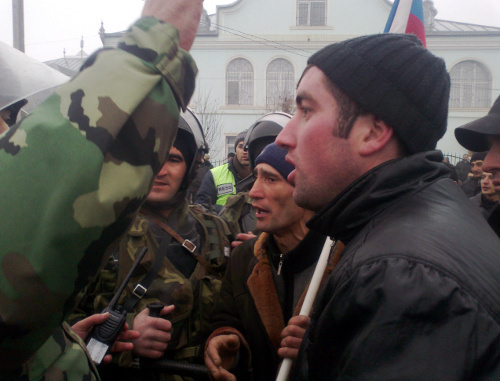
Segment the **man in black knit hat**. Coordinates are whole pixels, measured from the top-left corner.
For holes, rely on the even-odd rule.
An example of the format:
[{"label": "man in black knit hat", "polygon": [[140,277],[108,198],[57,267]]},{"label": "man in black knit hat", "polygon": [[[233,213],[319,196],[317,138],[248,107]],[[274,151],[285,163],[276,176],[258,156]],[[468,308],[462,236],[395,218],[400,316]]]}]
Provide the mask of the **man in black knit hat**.
[{"label": "man in black knit hat", "polygon": [[499,240],[479,212],[450,178],[450,171],[442,162],[442,153],[433,149],[446,130],[450,82],[444,61],[430,54],[414,35],[381,34],[360,37],[328,46],[311,56],[299,82],[296,97],[297,112],[275,141],[288,151],[287,160],[296,167],[287,178],[295,185],[294,198],[298,205],[318,212],[306,225],[312,230],[341,240],[346,246],[338,264],[316,299],[310,323],[297,358],[292,380],[399,379],[403,380],[500,379],[500,271]]}]

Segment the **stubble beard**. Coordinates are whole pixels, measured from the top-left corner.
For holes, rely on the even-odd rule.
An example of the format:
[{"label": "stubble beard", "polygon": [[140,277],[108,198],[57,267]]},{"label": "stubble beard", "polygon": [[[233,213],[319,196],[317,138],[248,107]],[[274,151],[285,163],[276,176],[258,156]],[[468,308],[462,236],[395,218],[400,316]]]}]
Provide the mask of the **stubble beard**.
[{"label": "stubble beard", "polygon": [[293,192],[293,197],[294,201],[298,206],[308,210],[317,212],[327,203],[323,203],[320,198],[319,198],[315,188],[310,186],[306,186],[302,187],[299,181],[299,186],[295,183],[295,188]]}]

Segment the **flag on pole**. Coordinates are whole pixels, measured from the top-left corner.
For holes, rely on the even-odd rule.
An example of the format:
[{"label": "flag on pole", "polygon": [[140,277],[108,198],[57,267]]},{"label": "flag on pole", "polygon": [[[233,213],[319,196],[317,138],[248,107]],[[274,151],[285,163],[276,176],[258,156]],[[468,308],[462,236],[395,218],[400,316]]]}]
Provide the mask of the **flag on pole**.
[{"label": "flag on pole", "polygon": [[423,5],[422,0],[395,0],[385,27],[384,33],[411,33],[416,35],[422,42],[425,47],[426,45],[425,30],[424,24]]}]

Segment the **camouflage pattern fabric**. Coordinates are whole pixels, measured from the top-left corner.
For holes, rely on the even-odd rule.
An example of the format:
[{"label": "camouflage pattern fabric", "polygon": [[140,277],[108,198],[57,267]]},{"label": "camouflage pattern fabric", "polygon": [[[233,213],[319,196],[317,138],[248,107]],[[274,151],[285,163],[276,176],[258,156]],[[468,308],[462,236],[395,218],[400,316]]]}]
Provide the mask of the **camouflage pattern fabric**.
[{"label": "camouflage pattern fabric", "polygon": [[[98,372],[94,364],[91,360],[84,343],[76,333],[71,329],[67,323],[63,323],[51,336],[30,360],[23,365],[23,376],[27,380],[65,380],[69,381],[94,380],[98,380]],[[87,356],[82,356],[83,352]],[[48,363],[49,358],[52,362]],[[70,368],[71,372],[67,372]]]},{"label": "camouflage pattern fabric", "polygon": [[249,192],[242,192],[229,197],[226,204],[220,214],[220,215],[227,223],[234,237],[240,233],[247,233],[250,231],[255,231],[256,227],[255,211],[252,205],[253,200],[249,197]]},{"label": "camouflage pattern fabric", "polygon": [[[132,329],[134,316],[150,303],[159,302],[166,305],[175,304],[175,310],[167,316],[173,325],[172,336],[166,354],[166,358],[192,361],[201,355],[198,348],[203,338],[204,330],[208,327],[209,317],[220,289],[221,281],[210,275],[202,264],[197,263],[192,274],[188,279],[175,267],[169,259],[165,256],[155,278],[144,296],[135,306],[133,312],[127,314],[127,321]],[[118,305],[123,305],[131,296],[136,285],[142,281],[151,268],[159,246],[151,227],[152,222],[140,212],[129,231],[120,244],[119,252],[112,256],[94,283],[90,285],[81,303],[70,317],[70,321],[74,322],[101,310],[107,306],[129,272],[141,250],[146,246],[148,250],[118,301]],[[230,243],[227,237],[230,233],[229,228],[220,218],[206,213],[194,206],[189,206],[186,200],[165,219],[150,209],[148,213],[154,214],[155,218],[162,220],[178,232],[177,227],[185,227],[190,224],[198,238],[180,236],[199,242],[198,252],[208,261],[216,272],[223,274],[230,248]],[[176,378],[153,371],[154,376],[145,372],[141,375],[125,370],[116,369],[109,371],[110,378],[137,379],[151,379],[172,380]],[[114,358],[115,364],[124,368],[134,366],[134,359],[131,352],[125,352]],[[175,250],[176,255],[190,255],[177,241],[171,240],[168,250]]]},{"label": "camouflage pattern fabric", "polygon": [[[86,69],[72,80],[62,86],[28,117],[0,136],[0,215],[0,375],[15,372],[44,344],[77,303],[79,292],[92,280],[112,251],[113,245],[127,228],[150,189],[152,180],[165,161],[177,129],[180,105],[184,109],[193,92],[196,67],[190,55],[178,47],[178,32],[173,26],[152,18],[144,18],[137,21],[125,35],[118,49],[104,50],[89,59]],[[53,358],[45,358],[42,364],[52,364],[61,353],[44,351]]]}]

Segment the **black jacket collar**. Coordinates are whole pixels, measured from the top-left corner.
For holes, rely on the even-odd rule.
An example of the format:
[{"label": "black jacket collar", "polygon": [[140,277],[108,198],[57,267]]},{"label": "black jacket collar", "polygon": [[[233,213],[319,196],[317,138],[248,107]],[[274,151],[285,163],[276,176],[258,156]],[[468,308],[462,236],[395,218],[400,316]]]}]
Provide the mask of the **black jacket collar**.
[{"label": "black jacket collar", "polygon": [[386,162],[374,168],[356,180],[331,202],[318,212],[307,224],[310,229],[340,240],[346,244],[358,231],[376,215],[400,199],[415,193],[442,177],[450,177],[451,172],[442,162],[443,157],[441,151],[430,151]]}]

